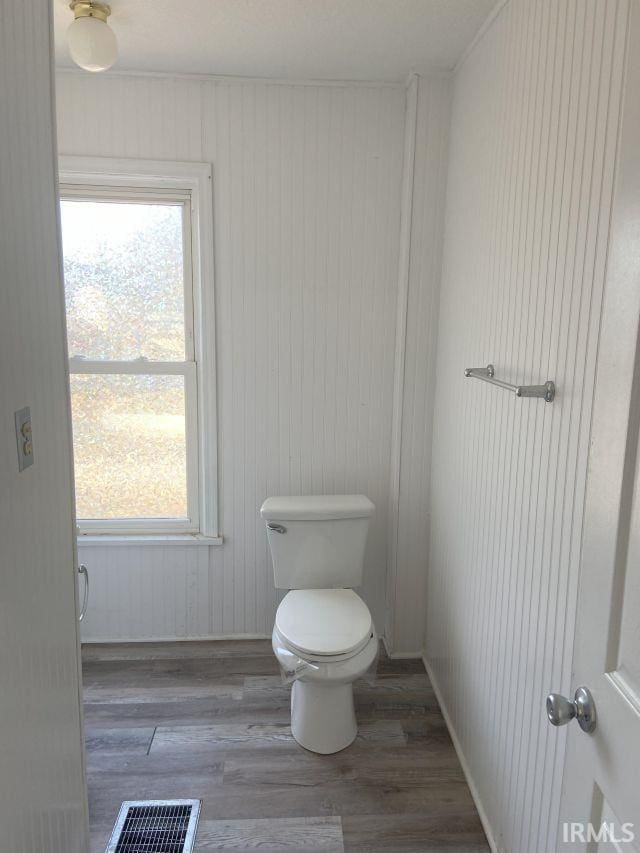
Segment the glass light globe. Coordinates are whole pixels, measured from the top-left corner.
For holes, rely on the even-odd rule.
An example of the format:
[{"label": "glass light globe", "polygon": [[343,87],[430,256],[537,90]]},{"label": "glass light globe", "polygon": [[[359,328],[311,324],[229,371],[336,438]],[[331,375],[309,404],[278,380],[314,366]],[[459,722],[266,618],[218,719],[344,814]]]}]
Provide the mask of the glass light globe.
[{"label": "glass light globe", "polygon": [[67,37],[70,54],[75,63],[83,69],[94,72],[103,71],[111,67],[117,58],[117,44],[115,35],[107,23],[95,17],[84,16],[76,18],[67,29]]}]

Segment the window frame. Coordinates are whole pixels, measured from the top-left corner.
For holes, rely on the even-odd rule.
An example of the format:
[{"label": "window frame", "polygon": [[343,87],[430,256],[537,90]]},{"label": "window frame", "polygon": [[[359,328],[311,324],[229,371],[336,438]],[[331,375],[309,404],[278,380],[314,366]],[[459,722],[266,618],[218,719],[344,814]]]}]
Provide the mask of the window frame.
[{"label": "window frame", "polygon": [[183,361],[124,361],[69,358],[69,372],[84,374],[181,375],[185,377],[188,519],[167,518],[82,519],[78,521],[79,536],[142,536],[182,535],[219,541],[215,342],[215,314],[213,268],[213,217],[211,168],[209,164],[86,157],[59,156],[60,197],[73,199],[176,203],[184,206],[183,218],[185,277],[185,357]]}]

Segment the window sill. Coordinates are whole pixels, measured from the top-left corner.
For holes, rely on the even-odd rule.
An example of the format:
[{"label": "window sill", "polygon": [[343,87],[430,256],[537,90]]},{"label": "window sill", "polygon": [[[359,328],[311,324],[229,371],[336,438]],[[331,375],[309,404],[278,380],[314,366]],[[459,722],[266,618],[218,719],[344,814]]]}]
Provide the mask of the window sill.
[{"label": "window sill", "polygon": [[79,533],[77,537],[78,547],[100,546],[104,545],[111,546],[143,546],[147,545],[164,546],[168,545],[183,546],[221,546],[224,540],[222,536],[213,537],[196,534],[168,534],[164,535],[152,534],[147,535],[107,534],[83,534]]}]

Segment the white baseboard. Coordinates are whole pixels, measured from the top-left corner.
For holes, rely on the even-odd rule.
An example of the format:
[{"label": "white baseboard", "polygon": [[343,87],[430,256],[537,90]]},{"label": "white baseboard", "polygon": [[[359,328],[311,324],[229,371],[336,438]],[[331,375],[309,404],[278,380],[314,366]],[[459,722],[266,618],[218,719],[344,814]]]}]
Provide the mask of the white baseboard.
[{"label": "white baseboard", "polygon": [[160,637],[156,636],[131,638],[106,638],[102,637],[96,638],[82,638],[82,644],[122,644],[151,643],[170,643],[208,641],[230,641],[253,640],[264,640],[271,639],[271,634],[218,634],[214,635],[202,635],[182,637]]},{"label": "white baseboard", "polygon": [[392,652],[384,635],[381,638],[387,655],[389,658],[398,660],[405,659],[422,659],[422,654],[420,651],[410,652]]},{"label": "white baseboard", "polygon": [[[271,640],[271,634],[251,633],[236,634],[218,634],[189,636],[185,637],[167,636],[155,636],[130,638],[122,637],[113,638],[105,637],[83,637],[81,643],[104,644],[117,644],[154,643],[212,641]],[[407,659],[424,659],[421,651],[409,652],[390,652],[386,637],[382,635],[381,639],[386,652],[389,658],[398,660]]]},{"label": "white baseboard", "polygon": [[436,678],[424,654],[421,657],[428,675],[454,746],[484,830],[492,853],[502,853],[496,842],[493,831],[467,762],[460,742],[450,717]]}]

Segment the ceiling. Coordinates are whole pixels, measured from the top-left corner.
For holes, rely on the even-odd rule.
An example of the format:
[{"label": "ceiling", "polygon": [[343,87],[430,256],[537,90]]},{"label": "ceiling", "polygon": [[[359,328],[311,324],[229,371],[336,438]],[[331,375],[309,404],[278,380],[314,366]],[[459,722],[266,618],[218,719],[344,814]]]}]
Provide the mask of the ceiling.
[{"label": "ceiling", "polygon": [[[119,59],[114,69],[300,79],[335,79],[403,81],[410,72],[424,73],[453,68],[495,4],[497,0],[111,0],[112,13],[110,22],[119,42]],[[64,32],[73,19],[67,0],[53,0],[57,65],[71,66]]]}]

